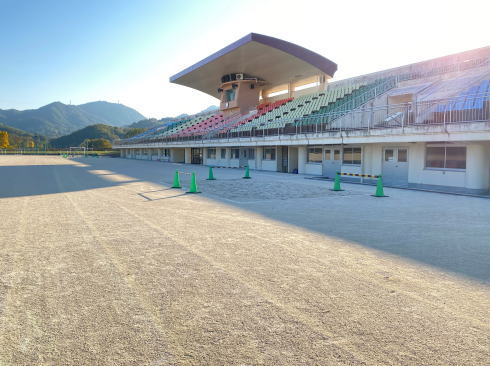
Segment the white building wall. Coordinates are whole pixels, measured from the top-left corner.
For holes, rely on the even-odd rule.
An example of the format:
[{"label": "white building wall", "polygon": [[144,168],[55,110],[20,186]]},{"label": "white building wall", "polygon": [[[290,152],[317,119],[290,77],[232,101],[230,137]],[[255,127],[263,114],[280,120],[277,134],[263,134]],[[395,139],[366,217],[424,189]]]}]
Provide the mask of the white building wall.
[{"label": "white building wall", "polygon": [[306,163],[304,166],[304,174],[318,175],[322,175],[322,164],[314,163]]},{"label": "white building wall", "polygon": [[307,153],[306,146],[298,146],[298,173],[301,174],[305,174],[306,170],[307,157]]},{"label": "white building wall", "polygon": [[261,147],[256,147],[255,156],[255,162],[256,160],[255,168],[261,170],[262,170],[263,152],[263,148]]},{"label": "white building wall", "polygon": [[277,171],[277,160],[262,160],[262,170],[269,171]]},{"label": "white building wall", "polygon": [[[458,187],[479,190],[488,190],[490,185],[490,141],[461,141],[467,148],[466,171],[460,171],[425,169],[425,160],[426,142],[412,142],[408,141],[362,144],[350,144],[344,146],[362,146],[362,166],[342,164],[341,172],[350,173],[377,175],[382,174],[383,160],[383,147],[408,147],[408,182],[414,184],[421,184]],[[307,163],[307,150],[305,145],[297,145],[298,173],[303,174],[322,175],[322,164]],[[277,160],[263,160],[263,147],[255,147],[255,160],[249,160],[249,166],[253,169],[258,169],[268,171],[277,171],[279,159],[279,151],[276,155]],[[221,159],[221,147],[218,147],[216,159],[207,159],[207,150],[203,151],[205,164],[214,166],[239,167],[239,159],[231,159],[231,147],[225,147],[226,159]],[[150,156],[148,149],[136,148],[124,149],[122,151],[122,156],[128,158],[145,159],[163,157],[163,151],[152,149]],[[170,161],[190,163],[191,158],[190,154],[191,148],[171,148],[171,156]]]},{"label": "white building wall", "polygon": [[223,166],[219,164],[220,160],[216,159],[206,159],[206,160],[204,164],[204,165],[215,166]]},{"label": "white building wall", "polygon": [[185,148],[184,159],[185,164],[190,164],[191,162],[191,148]]},{"label": "white building wall", "polygon": [[489,185],[489,170],[488,149],[486,143],[472,143],[467,146],[466,183],[466,187],[472,189],[486,189]]}]

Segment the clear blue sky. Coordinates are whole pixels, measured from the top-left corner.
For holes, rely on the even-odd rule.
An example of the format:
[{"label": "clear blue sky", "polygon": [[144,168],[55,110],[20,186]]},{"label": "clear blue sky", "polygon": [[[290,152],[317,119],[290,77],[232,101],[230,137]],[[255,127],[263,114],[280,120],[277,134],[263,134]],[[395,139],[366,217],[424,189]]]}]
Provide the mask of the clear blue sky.
[{"label": "clear blue sky", "polygon": [[263,0],[237,1],[93,0],[0,0],[0,107],[21,109],[36,108],[54,101],[77,104],[98,100],[118,101],[136,109],[149,118],[197,112],[218,101],[197,91],[168,83],[169,77],[250,32],[263,33],[302,45],[339,63],[337,78],[344,78],[456,52],[490,45],[488,22],[490,1],[477,0],[457,1],[350,1],[338,2],[322,0],[283,1]]}]

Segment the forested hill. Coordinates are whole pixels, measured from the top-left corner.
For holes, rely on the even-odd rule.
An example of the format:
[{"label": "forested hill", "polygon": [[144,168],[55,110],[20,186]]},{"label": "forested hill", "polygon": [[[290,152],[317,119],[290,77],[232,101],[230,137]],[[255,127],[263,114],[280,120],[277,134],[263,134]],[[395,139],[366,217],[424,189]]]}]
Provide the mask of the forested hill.
[{"label": "forested hill", "polygon": [[68,134],[84,127],[95,124],[104,124],[116,126],[124,126],[146,118],[135,110],[120,104],[99,101],[78,105],[66,105],[60,102],[55,102],[37,109],[20,111],[12,109],[8,110],[0,110],[0,123],[12,127],[34,134],[38,134],[50,137],[57,137]]},{"label": "forested hill", "polygon": [[145,129],[137,129],[117,127],[101,124],[95,124],[76,131],[68,135],[57,138],[50,141],[50,146],[56,148],[63,148],[79,146],[86,140],[95,139],[105,139],[111,142],[117,139],[130,137],[135,134],[143,132]]}]

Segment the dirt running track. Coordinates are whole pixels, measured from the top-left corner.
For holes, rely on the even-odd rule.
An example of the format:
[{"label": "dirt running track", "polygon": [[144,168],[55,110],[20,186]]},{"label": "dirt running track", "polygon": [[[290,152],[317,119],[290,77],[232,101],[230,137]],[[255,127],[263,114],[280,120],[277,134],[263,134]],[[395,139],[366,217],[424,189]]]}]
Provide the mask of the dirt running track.
[{"label": "dirt running track", "polygon": [[[88,158],[77,161],[55,157],[0,157],[0,365],[466,365],[488,365],[490,361],[490,320],[489,249],[471,246],[489,236],[490,200],[401,191],[390,199],[377,200],[367,194],[367,187],[353,185],[352,196],[295,197],[292,201],[271,199],[256,203],[232,204],[212,195],[183,195],[167,188],[175,166],[153,162]],[[414,233],[407,218],[407,231],[386,219],[386,247],[382,250],[340,234],[340,227],[356,219],[360,231],[373,236],[364,224],[372,215],[356,215],[358,205],[376,205],[378,220],[395,201],[401,211],[415,201],[422,204],[414,220],[429,220],[424,215],[450,199],[477,210],[475,217],[458,216],[459,232],[465,231],[465,223],[478,226],[474,235],[456,243],[450,228],[434,223],[424,245],[446,245],[455,248],[435,256],[432,265],[392,252],[396,239],[419,243],[421,234]],[[276,180],[294,186],[295,182],[317,188],[322,183],[281,175],[270,176],[254,173],[256,181]],[[472,260],[451,271],[449,267],[460,249]],[[314,217],[316,206],[338,208],[339,215]],[[293,210],[299,223],[295,226],[284,217]],[[311,230],[309,221],[325,220],[318,230]],[[219,170],[218,174],[239,174],[232,170]],[[202,191],[212,183],[201,182]],[[352,220],[343,219],[350,213]]]}]

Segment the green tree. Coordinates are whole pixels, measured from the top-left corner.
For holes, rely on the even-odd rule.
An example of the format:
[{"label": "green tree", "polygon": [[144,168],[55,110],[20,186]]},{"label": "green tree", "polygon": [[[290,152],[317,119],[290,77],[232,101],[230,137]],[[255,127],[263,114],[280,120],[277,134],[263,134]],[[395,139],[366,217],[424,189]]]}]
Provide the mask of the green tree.
[{"label": "green tree", "polygon": [[144,132],[148,129],[144,128],[131,128],[124,136],[124,138],[129,138],[135,136]]},{"label": "green tree", "polygon": [[0,148],[2,148],[4,149],[9,147],[9,136],[7,131],[0,131]]},{"label": "green tree", "polygon": [[97,150],[108,150],[112,149],[112,146],[110,141],[106,139],[102,138],[98,138],[94,139],[87,139],[79,146],[84,146],[90,149]]}]

